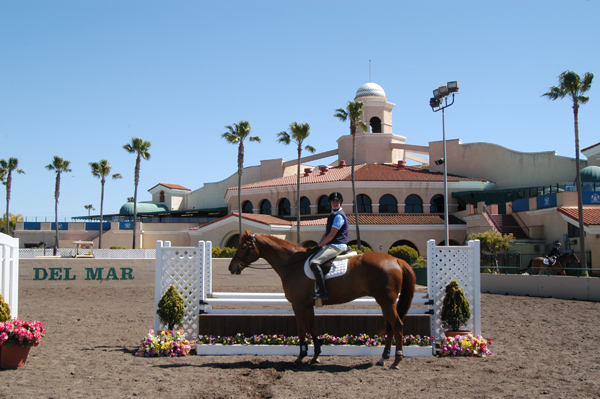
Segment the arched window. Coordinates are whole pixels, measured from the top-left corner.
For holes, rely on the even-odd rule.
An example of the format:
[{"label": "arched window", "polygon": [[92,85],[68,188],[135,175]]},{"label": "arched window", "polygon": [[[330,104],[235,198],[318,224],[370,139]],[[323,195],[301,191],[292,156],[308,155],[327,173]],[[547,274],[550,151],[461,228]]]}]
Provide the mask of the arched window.
[{"label": "arched window", "polygon": [[442,195],[436,194],[438,195],[433,196],[430,203],[430,213],[443,213],[444,211],[444,198]]},{"label": "arched window", "polygon": [[389,247],[391,248],[399,246],[403,246],[405,245],[410,247],[417,251],[417,253],[419,253],[418,249],[415,244],[410,241],[406,240],[401,240],[397,241]]},{"label": "arched window", "polygon": [[379,213],[396,213],[398,212],[397,207],[397,201],[395,197],[389,194],[385,194],[380,198],[379,203]]},{"label": "arched window", "polygon": [[161,191],[159,195],[159,201],[160,203],[164,203],[165,201],[165,192],[163,191]]},{"label": "arched window", "polygon": [[[361,238],[361,247],[366,247],[372,250],[372,246],[363,240]],[[348,245],[348,247],[359,244],[358,243],[357,240],[351,240],[353,241],[349,241],[347,245]]]},{"label": "arched window", "polygon": [[[358,213],[372,213],[372,203],[370,198],[365,194],[359,194],[358,196],[357,194]],[[354,208],[353,206],[353,210],[354,212]]]},{"label": "arched window", "polygon": [[310,200],[306,197],[302,197],[300,201],[300,214],[303,215],[310,215],[311,213],[310,205]]},{"label": "arched window", "polygon": [[290,216],[291,214],[291,206],[290,201],[286,198],[284,198],[279,201],[278,208],[278,216],[282,217],[283,216]]},{"label": "arched window", "polygon": [[318,213],[321,214],[327,213],[331,212],[331,207],[328,200],[328,195],[324,195],[319,198],[318,203]]},{"label": "arched window", "polygon": [[405,203],[405,213],[423,213],[423,205],[422,207],[423,202],[422,202],[421,198],[414,194],[411,194],[406,198]]},{"label": "arched window", "polygon": [[236,248],[238,248],[240,239],[239,234],[236,234],[231,237],[230,238],[225,245],[225,247]]},{"label": "arched window", "polygon": [[251,201],[245,201],[242,205],[242,213],[248,213],[252,214],[253,212],[253,205]]},{"label": "arched window", "polygon": [[380,133],[382,132],[381,127],[381,122],[380,118],[376,117],[372,117],[369,122],[369,123],[371,127],[371,132],[374,133]]},{"label": "arched window", "polygon": [[269,200],[265,199],[260,204],[260,214],[272,215],[271,214],[271,204]]}]

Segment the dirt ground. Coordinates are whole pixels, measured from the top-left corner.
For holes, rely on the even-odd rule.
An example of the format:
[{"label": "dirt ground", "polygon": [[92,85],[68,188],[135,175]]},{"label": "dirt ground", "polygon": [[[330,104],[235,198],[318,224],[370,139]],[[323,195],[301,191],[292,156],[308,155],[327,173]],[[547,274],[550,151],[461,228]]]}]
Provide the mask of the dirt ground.
[{"label": "dirt ground", "polygon": [[19,298],[21,318],[42,320],[48,332],[41,345],[31,350],[26,366],[21,369],[0,371],[0,398],[76,398],[81,397],[208,398],[393,398],[530,398],[543,396],[549,398],[600,398],[600,303],[482,294],[482,328],[484,336],[492,338],[494,354],[487,358],[407,358],[400,364],[401,370],[396,371],[375,366],[376,358],[352,357],[323,357],[321,365],[292,367],[293,357],[232,356],[228,357],[196,356],[173,358],[140,358],[133,355],[140,341],[153,325],[154,290],[150,287],[121,289],[103,288],[51,289],[21,289]]}]

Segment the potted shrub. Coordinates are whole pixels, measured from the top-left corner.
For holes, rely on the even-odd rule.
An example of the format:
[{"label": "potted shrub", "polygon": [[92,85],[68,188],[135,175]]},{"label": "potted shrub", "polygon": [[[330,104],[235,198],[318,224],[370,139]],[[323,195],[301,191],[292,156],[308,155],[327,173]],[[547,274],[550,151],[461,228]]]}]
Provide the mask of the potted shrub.
[{"label": "potted shrub", "polygon": [[176,326],[181,325],[182,323],[185,312],[184,305],[184,300],[173,285],[171,285],[158,302],[158,309],[156,312],[162,325],[166,326],[168,330],[174,330]]},{"label": "potted shrub", "polygon": [[460,329],[467,323],[471,316],[470,308],[468,299],[464,296],[464,292],[459,286],[456,280],[452,280],[446,287],[441,316],[443,327],[447,329],[446,336],[466,335],[471,334],[471,331]]},{"label": "potted shrub", "polygon": [[42,323],[37,321],[31,322],[22,320],[17,317],[9,321],[0,321],[0,345],[1,349],[0,356],[0,367],[4,369],[16,369],[24,366],[25,364],[31,347],[39,345],[46,331]]},{"label": "potted shrub", "polygon": [[8,304],[5,301],[2,295],[0,293],[0,322],[3,322],[10,321],[10,308]]}]

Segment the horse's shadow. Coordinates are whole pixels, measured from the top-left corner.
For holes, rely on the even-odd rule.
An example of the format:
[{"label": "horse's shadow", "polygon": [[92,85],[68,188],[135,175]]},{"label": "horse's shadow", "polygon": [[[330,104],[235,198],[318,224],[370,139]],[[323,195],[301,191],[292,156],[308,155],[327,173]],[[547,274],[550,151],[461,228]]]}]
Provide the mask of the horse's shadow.
[{"label": "horse's shadow", "polygon": [[191,367],[239,370],[257,370],[272,369],[279,372],[289,371],[298,372],[310,372],[321,371],[331,373],[335,373],[348,372],[354,370],[365,370],[373,367],[374,363],[365,363],[352,366],[344,366],[333,364],[312,364],[305,362],[300,365],[296,365],[291,361],[279,361],[265,360],[260,362],[244,361],[222,362],[216,362],[197,365],[188,364],[170,365],[157,365],[156,367],[162,368],[181,367]]}]

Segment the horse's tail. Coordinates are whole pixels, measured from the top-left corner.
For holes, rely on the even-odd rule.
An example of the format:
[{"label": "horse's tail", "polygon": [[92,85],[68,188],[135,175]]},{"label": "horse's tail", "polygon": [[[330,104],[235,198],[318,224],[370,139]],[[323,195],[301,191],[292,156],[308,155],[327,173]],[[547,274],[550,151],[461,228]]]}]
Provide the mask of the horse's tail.
[{"label": "horse's tail", "polygon": [[532,265],[534,258],[532,258],[529,263],[527,267],[524,269],[523,269],[519,271],[524,271],[532,269]]},{"label": "horse's tail", "polygon": [[416,279],[414,272],[410,266],[404,261],[398,259],[398,263],[402,271],[403,275],[401,293],[396,305],[396,309],[399,316],[403,322],[411,306],[415,291]]}]

